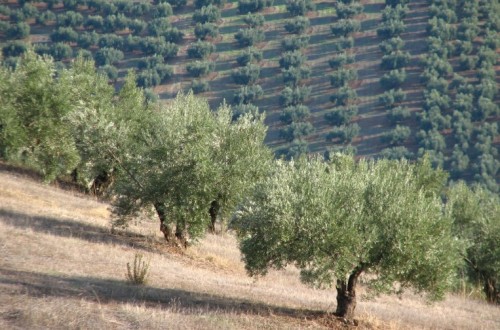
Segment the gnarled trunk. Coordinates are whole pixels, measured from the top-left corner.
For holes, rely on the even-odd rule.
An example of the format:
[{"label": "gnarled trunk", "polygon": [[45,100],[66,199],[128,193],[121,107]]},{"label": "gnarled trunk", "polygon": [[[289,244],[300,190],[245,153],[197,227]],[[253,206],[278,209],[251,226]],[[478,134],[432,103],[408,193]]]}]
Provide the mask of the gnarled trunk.
[{"label": "gnarled trunk", "polygon": [[220,206],[219,202],[216,200],[213,201],[212,202],[209,211],[211,222],[209,228],[212,233],[215,233],[215,225],[219,211],[220,207]]},{"label": "gnarled trunk", "polygon": [[182,247],[187,248],[188,246],[189,237],[187,229],[187,226],[184,224],[180,224],[178,223],[176,227],[176,231],[175,235],[178,241],[178,242]]},{"label": "gnarled trunk", "polygon": [[363,266],[358,266],[351,274],[347,282],[344,280],[337,280],[337,308],[335,313],[336,315],[345,319],[348,321],[352,321],[354,317],[354,313],[356,305],[356,287],[358,279],[364,269]]},{"label": "gnarled trunk", "polygon": [[493,304],[498,303],[500,303],[500,294],[497,289],[495,279],[488,277],[484,276],[484,286],[483,290],[486,296],[486,298],[488,302]]},{"label": "gnarled trunk", "polygon": [[154,206],[160,221],[160,230],[164,235],[165,238],[169,243],[173,237],[172,229],[167,223],[166,210],[164,205],[160,203],[155,203]]},{"label": "gnarled trunk", "polygon": [[103,196],[105,191],[106,191],[113,182],[113,176],[112,172],[104,171],[102,171],[94,180],[89,190],[93,195],[98,196]]}]

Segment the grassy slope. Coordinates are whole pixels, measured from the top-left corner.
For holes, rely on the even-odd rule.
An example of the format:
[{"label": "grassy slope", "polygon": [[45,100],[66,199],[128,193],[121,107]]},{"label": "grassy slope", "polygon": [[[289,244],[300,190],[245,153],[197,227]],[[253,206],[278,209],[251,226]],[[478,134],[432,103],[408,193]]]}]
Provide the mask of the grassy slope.
[{"label": "grassy slope", "polygon": [[[235,239],[231,235],[217,236],[209,235],[197,245],[184,252],[166,247],[158,233],[156,223],[145,221],[133,225],[125,232],[110,232],[108,206],[73,191],[66,191],[44,185],[19,173],[8,172],[3,165],[0,169],[0,288],[0,329],[48,328],[87,328],[114,329],[147,328],[203,329],[310,328],[339,327],[340,323],[320,312],[335,310],[335,297],[333,291],[319,291],[304,286],[298,280],[298,271],[292,268],[279,272],[273,271],[266,277],[256,281],[246,276]],[[443,302],[429,306],[419,297],[408,294],[401,299],[396,297],[383,297],[358,303],[359,328],[382,329],[492,329],[500,327],[499,309],[481,302],[452,295]],[[126,263],[132,261],[136,252],[144,253],[152,261],[148,285],[139,288],[125,282]]]}]

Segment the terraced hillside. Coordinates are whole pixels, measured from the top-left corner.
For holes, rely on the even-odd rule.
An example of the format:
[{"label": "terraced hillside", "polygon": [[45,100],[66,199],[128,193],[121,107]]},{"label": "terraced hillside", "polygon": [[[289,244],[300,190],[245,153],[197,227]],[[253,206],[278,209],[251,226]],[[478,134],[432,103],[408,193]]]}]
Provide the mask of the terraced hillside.
[{"label": "terraced hillside", "polygon": [[4,61],[8,64],[25,50],[24,43],[31,43],[39,54],[50,54],[64,63],[79,52],[84,56],[92,56],[114,83],[119,84],[129,69],[137,70],[137,82],[158,94],[161,99],[169,99],[180,91],[192,89],[208,98],[214,107],[225,99],[237,112],[256,111],[265,112],[269,129],[267,141],[279,155],[294,156],[301,153],[348,149],[361,156],[373,156],[417,158],[428,152],[435,163],[450,170],[452,179],[464,178],[482,183],[497,192],[500,175],[498,122],[500,118],[498,90],[500,8],[497,0],[468,1],[464,0],[366,1],[247,0],[229,1],[198,0],[184,4],[181,0],[161,1],[3,1],[0,12]]}]

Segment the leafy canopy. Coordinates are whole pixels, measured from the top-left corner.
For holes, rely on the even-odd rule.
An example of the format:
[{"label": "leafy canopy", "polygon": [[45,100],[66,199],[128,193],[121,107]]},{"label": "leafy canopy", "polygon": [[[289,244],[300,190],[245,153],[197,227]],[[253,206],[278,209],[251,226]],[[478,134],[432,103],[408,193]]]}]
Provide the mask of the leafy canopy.
[{"label": "leafy canopy", "polygon": [[393,283],[398,280],[402,289],[408,287],[428,292],[430,298],[441,298],[449,284],[456,265],[457,255],[457,246],[451,235],[451,220],[443,212],[443,206],[439,195],[446,178],[444,172],[432,169],[428,160],[413,165],[405,161],[367,160],[355,161],[351,156],[337,155],[329,162],[314,158],[310,160],[302,159],[290,162],[278,161],[273,172],[266,181],[259,184],[252,195],[245,200],[233,218],[233,225],[239,230],[240,246],[249,275],[265,275],[269,268],[282,268],[289,264],[295,264],[301,271],[301,280],[319,287],[328,287],[337,281],[345,281],[350,275],[360,270],[378,275],[370,280],[369,285],[375,293],[394,290]]}]

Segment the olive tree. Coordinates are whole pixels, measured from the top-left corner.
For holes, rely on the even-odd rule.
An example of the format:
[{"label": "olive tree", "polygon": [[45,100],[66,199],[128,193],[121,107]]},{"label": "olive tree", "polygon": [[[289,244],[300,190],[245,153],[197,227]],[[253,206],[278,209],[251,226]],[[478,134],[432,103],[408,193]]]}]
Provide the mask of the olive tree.
[{"label": "olive tree", "polygon": [[470,189],[463,183],[459,183],[451,188],[448,194],[449,201],[448,208],[454,221],[454,230],[458,236],[466,240],[467,247],[463,255],[466,265],[467,274],[471,280],[475,281],[479,280],[483,285],[483,291],[488,302],[493,303],[500,303],[500,246],[498,243],[500,240],[500,200],[497,194],[489,192],[485,189],[478,187]]},{"label": "olive tree", "polygon": [[353,318],[356,305],[358,282],[362,274],[375,274],[364,279],[372,293],[402,291],[407,288],[427,293],[430,299],[442,298],[454,275],[458,259],[458,243],[452,236],[452,221],[443,211],[443,204],[439,194],[446,178],[444,172],[432,169],[429,161],[425,159],[416,165],[411,164],[406,161],[368,160],[355,161],[352,156],[336,155],[328,163],[316,157],[308,161],[304,158],[294,162],[277,161],[273,172],[267,180],[257,185],[252,195],[245,200],[234,215],[232,224],[238,230],[241,251],[248,273],[253,276],[265,275],[269,268],[282,269],[291,263],[301,269],[301,281],[319,287],[335,286],[337,291],[337,305],[336,314],[349,320]]},{"label": "olive tree", "polygon": [[63,83],[61,79],[56,79],[56,73],[55,64],[51,58],[37,56],[33,51],[29,50],[18,62],[15,70],[0,68],[0,95],[2,102],[0,109],[0,156],[13,162],[21,163],[40,171],[46,181],[51,181],[61,175],[70,173],[79,161],[79,156],[73,140],[71,130],[66,123],[65,116],[74,108],[69,96],[72,92],[72,86]]},{"label": "olive tree", "polygon": [[[192,95],[179,95],[170,104],[145,106],[143,91],[132,86],[133,76],[129,81],[124,104],[102,111],[91,106],[82,108],[75,117],[73,123],[82,133],[81,143],[88,149],[98,151],[102,157],[108,157],[115,167],[113,211],[119,223],[124,224],[143,210],[155,210],[160,223],[160,229],[168,241],[177,242],[186,246],[190,238],[195,239],[203,235],[211,223],[210,214],[216,218],[231,212],[243,194],[256,182],[270,152],[262,145],[266,130],[262,119],[246,115],[233,122],[231,110],[223,104],[216,112],[211,111],[207,102]],[[248,164],[258,164],[250,168]]]}]

